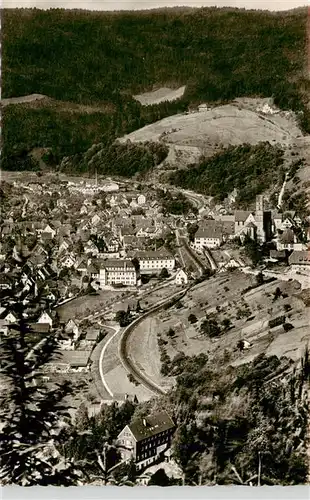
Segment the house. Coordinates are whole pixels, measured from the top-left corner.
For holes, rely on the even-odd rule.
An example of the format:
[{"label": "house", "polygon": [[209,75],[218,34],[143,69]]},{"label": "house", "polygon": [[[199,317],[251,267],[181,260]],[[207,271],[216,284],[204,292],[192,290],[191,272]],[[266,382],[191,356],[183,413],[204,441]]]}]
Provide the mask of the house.
[{"label": "house", "polygon": [[292,218],[290,217],[286,217],[283,221],[280,227],[281,230],[290,229],[294,226],[294,222]]},{"label": "house", "polygon": [[194,245],[196,249],[201,251],[205,247],[212,248],[216,248],[220,246],[223,241],[223,234],[221,224],[220,222],[212,220],[206,221],[200,226],[195,234],[194,241]]},{"label": "house", "polygon": [[138,259],[140,268],[140,273],[147,274],[160,272],[161,270],[165,268],[169,271],[173,270],[175,266],[175,260],[174,256],[164,249],[156,251],[152,251],[138,252],[135,257]]},{"label": "house", "polygon": [[180,269],[176,275],[175,280],[176,285],[184,285],[188,284],[188,276],[186,272],[182,269]]},{"label": "house", "polygon": [[100,218],[98,214],[94,214],[91,220],[92,225],[95,226],[99,223],[101,219]]},{"label": "house", "polygon": [[275,232],[279,229],[282,229],[282,226],[283,214],[278,212],[274,212],[273,214],[272,212],[273,229],[273,233],[277,233]]},{"label": "house", "polygon": [[310,275],[310,252],[309,250],[305,250],[303,251],[293,251],[289,257],[288,262],[289,260],[289,265],[291,266],[292,270],[303,273],[304,274]]},{"label": "house", "polygon": [[171,439],[175,429],[175,424],[167,413],[163,411],[146,417],[138,419],[125,426],[119,434],[117,438],[117,445],[120,451],[122,459],[128,461],[132,459],[135,461],[138,470],[144,468],[160,458],[171,444]]},{"label": "house", "polygon": [[60,263],[63,267],[72,268],[76,263],[76,258],[75,258],[73,253],[68,254],[70,255],[65,255],[60,259]]},{"label": "house", "polygon": [[100,289],[106,286],[119,284],[127,286],[135,286],[137,283],[137,271],[132,261],[128,260],[116,260],[108,259],[105,261],[101,261],[100,265],[99,273],[99,277]]},{"label": "house", "polygon": [[66,324],[64,329],[65,333],[72,337],[72,340],[75,341],[78,339],[79,335],[79,328],[76,322],[72,319],[70,319]]},{"label": "house", "polygon": [[43,228],[43,232],[42,230],[41,237],[44,234],[49,234],[52,240],[55,237],[56,233],[56,231],[48,224]]},{"label": "house", "polygon": [[0,289],[3,290],[11,289],[12,285],[12,283],[9,277],[3,274],[1,274],[0,279]]},{"label": "house", "polygon": [[8,330],[9,330],[8,324],[4,319],[0,319],[0,334],[6,335],[8,334]]},{"label": "house", "polygon": [[4,321],[9,324],[14,323],[18,322],[17,321],[17,317],[11,312],[10,312],[5,316]]},{"label": "house", "polygon": [[137,201],[138,205],[145,205],[146,203],[146,198],[144,194],[139,194],[137,197]]},{"label": "house", "polygon": [[294,231],[290,228],[288,228],[283,231],[283,233],[278,235],[277,240],[277,249],[278,251],[285,250],[293,250],[294,248],[294,244],[297,240]]},{"label": "house", "polygon": [[86,244],[84,246],[84,253],[88,254],[89,253],[92,255],[97,255],[99,254],[99,250],[97,246],[92,240],[88,240]]},{"label": "house", "polygon": [[64,372],[66,373],[71,371],[76,372],[84,372],[89,370],[90,365],[90,361],[91,351],[73,350],[62,350],[60,354],[51,362],[49,364],[51,371],[60,372]]},{"label": "house", "polygon": [[107,251],[110,253],[116,253],[119,251],[119,247],[120,245],[118,239],[111,237],[107,237],[105,238],[105,242],[107,249]]},{"label": "house", "polygon": [[50,332],[51,327],[49,323],[30,323],[29,326],[29,328],[32,334],[33,333],[38,334],[43,336],[44,335],[48,335]]},{"label": "house", "polygon": [[270,249],[270,259],[273,261],[285,261],[287,258],[287,254],[285,250],[282,250],[280,251],[272,249],[271,251]]},{"label": "house", "polygon": [[53,324],[53,321],[51,317],[47,312],[43,312],[40,316],[37,322],[37,323],[42,324],[49,324],[51,328]]}]

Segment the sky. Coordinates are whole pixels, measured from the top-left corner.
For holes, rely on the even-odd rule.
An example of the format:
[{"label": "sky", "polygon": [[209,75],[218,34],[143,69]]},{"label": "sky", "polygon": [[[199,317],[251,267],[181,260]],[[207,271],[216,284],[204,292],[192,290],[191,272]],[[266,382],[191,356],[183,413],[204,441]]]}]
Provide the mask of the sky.
[{"label": "sky", "polygon": [[222,7],[227,6],[251,9],[282,10],[286,10],[306,5],[309,0],[2,0],[2,7],[12,8],[19,7],[29,8],[34,7],[42,9],[55,8],[81,9],[96,10],[129,10],[148,9],[162,7],[188,6],[193,7],[208,7],[213,6]]}]

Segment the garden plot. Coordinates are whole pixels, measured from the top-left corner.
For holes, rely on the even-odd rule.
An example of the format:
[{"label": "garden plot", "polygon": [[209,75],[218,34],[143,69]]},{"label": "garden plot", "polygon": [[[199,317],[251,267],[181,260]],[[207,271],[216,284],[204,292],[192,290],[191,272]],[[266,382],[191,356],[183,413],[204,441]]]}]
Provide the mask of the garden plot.
[{"label": "garden plot", "polygon": [[[146,322],[141,323],[131,336],[130,343],[130,355],[140,368],[155,381],[165,388],[163,377],[160,373],[161,364],[157,338],[161,338],[161,344],[170,359],[181,352],[187,355],[207,354],[215,360],[220,359],[230,364],[243,364],[259,354],[264,353],[290,357],[295,360],[303,349],[310,336],[309,327],[308,310],[297,295],[300,290],[300,284],[295,281],[287,282],[276,280],[256,287],[256,277],[235,270],[213,277],[191,290],[180,302],[166,310],[161,311]],[[213,313],[219,326],[228,321],[227,329],[221,325],[222,333],[211,338],[201,332],[201,323],[209,313]],[[280,329],[270,329],[269,321],[284,314],[293,328],[289,331],[280,333]],[[251,344],[250,350],[241,352],[237,346],[240,340],[248,340]],[[173,385],[173,379],[166,378],[167,382]],[[275,298],[277,288],[280,295]],[[194,315],[194,320],[189,315]]]},{"label": "garden plot", "polygon": [[70,319],[80,319],[96,312],[102,312],[102,310],[113,305],[117,301],[122,299],[122,295],[127,295],[131,292],[121,291],[112,291],[104,290],[97,293],[98,294],[82,296],[72,300],[64,304],[57,308],[58,313],[61,321],[66,321]]}]

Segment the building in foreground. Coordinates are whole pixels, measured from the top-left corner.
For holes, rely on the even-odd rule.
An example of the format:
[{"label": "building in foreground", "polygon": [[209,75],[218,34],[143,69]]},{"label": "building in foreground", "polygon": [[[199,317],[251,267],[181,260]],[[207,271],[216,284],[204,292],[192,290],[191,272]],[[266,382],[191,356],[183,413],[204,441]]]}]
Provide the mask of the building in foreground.
[{"label": "building in foreground", "polygon": [[122,460],[134,460],[138,470],[147,466],[158,460],[171,445],[171,439],[175,429],[175,424],[167,413],[164,411],[144,418],[138,419],[127,425],[124,428],[119,434],[117,438],[117,445],[121,454]]}]

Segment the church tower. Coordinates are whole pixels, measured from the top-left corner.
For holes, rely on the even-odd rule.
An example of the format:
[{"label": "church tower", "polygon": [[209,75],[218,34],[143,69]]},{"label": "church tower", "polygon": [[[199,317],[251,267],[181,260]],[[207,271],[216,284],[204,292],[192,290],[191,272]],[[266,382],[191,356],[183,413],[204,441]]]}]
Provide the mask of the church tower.
[{"label": "church tower", "polygon": [[258,195],[256,198],[255,222],[257,227],[257,238],[258,242],[262,243],[266,241],[266,236],[264,226],[264,199],[263,195]]}]

